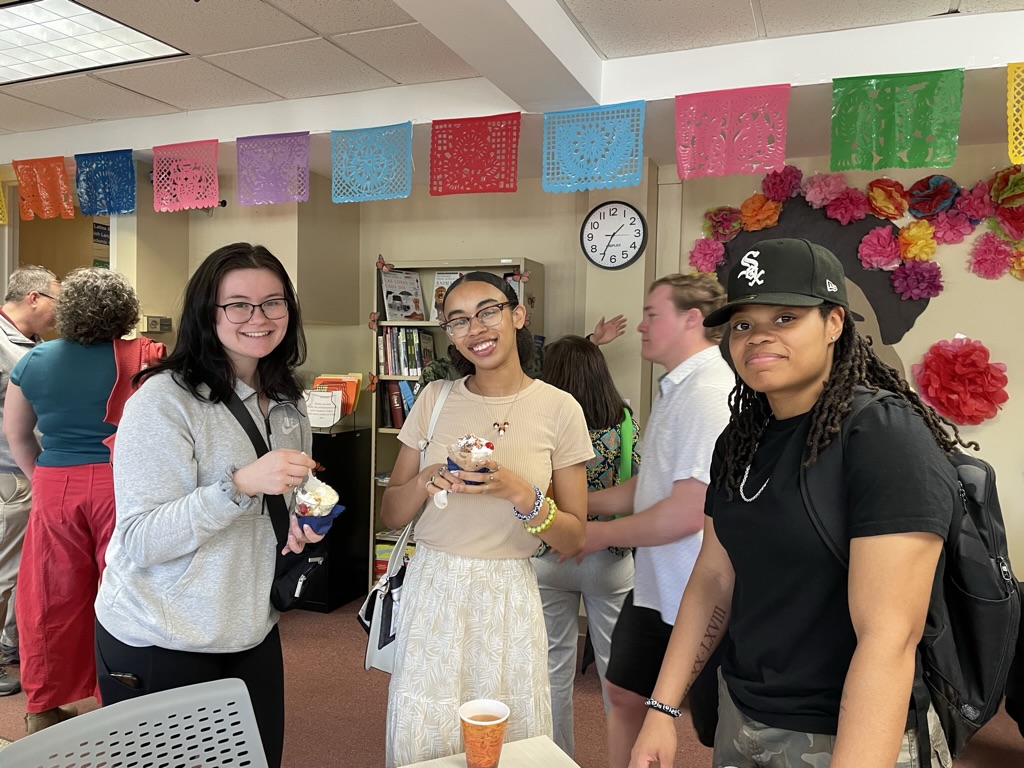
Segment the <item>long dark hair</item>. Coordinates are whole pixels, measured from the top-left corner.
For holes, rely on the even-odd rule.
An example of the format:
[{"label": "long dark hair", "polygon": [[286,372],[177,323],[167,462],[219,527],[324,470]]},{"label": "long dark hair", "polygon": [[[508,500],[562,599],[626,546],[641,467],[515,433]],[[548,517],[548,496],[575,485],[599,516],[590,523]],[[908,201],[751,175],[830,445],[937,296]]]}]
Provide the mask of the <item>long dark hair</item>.
[{"label": "long dark hair", "polygon": [[589,430],[603,430],[611,428],[623,421],[624,411],[632,412],[616,388],[604,357],[597,345],[580,336],[570,335],[557,340],[546,348],[542,377],[544,381],[572,395],[582,407]]},{"label": "long dark hair", "polygon": [[234,390],[235,377],[232,365],[216,333],[217,293],[224,276],[231,271],[242,269],[268,269],[280,279],[288,306],[288,324],[282,341],[273,351],[257,362],[257,378],[261,394],[280,401],[297,400],[302,394],[302,384],[293,370],[305,361],[306,345],[298,302],[292,282],[280,261],[263,246],[246,243],[234,243],[217,249],[207,257],[188,281],[174,351],[164,360],[136,375],[135,382],[139,383],[158,372],[169,371],[194,397],[201,398],[198,387],[205,382],[210,388],[210,400],[215,403],[226,401]]},{"label": "long dark hair", "polygon": [[[519,305],[517,293],[506,281],[492,273],[480,271],[466,273],[450,284],[446,291],[442,305],[442,311],[449,295],[456,288],[466,282],[484,282],[493,286],[503,293],[512,311]],[[535,356],[536,350],[532,334],[524,327],[516,330],[516,346],[521,367],[526,368]],[[456,345],[452,343],[448,347],[447,351],[452,365],[461,376],[475,375],[475,365],[462,355],[458,350]]]},{"label": "long dark hair", "polygon": [[[850,313],[845,313],[842,333],[836,342],[830,375],[811,412],[811,426],[807,441],[809,454],[804,466],[811,466],[822,451],[840,431],[842,421],[849,411],[856,386],[863,386],[873,391],[884,389],[892,392],[907,402],[924,421],[940,449],[949,454],[959,447],[979,449],[977,442],[964,442],[954,424],[939,415],[919,398],[899,372],[886,364],[871,350],[871,341],[858,333]],[[737,383],[730,396],[731,418],[724,432],[726,456],[722,471],[713,480],[716,489],[724,488],[730,501],[755,453],[771,413],[766,395],[749,388],[737,375]],[[827,318],[836,305],[824,302],[819,308],[822,317]]]}]

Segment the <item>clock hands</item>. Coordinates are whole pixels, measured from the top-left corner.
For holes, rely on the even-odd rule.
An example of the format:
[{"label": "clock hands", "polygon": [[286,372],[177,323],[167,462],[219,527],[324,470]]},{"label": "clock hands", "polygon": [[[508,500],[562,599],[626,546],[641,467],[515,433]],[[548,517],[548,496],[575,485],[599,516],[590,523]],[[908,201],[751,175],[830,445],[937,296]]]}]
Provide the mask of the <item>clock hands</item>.
[{"label": "clock hands", "polygon": [[626,224],[622,224],[613,232],[607,235],[608,241],[602,253],[602,259],[606,255],[607,251],[610,246],[613,239],[618,233]]}]

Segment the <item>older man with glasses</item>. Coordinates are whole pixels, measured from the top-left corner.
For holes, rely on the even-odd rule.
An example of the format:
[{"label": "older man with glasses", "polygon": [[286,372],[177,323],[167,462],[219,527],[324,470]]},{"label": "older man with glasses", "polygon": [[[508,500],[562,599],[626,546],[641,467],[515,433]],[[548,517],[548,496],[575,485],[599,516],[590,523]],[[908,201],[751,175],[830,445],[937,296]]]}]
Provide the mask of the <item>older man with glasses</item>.
[{"label": "older man with glasses", "polygon": [[[11,370],[26,352],[41,340],[41,335],[53,329],[55,320],[55,299],[61,289],[54,273],[42,267],[26,266],[11,274],[3,304],[0,308],[0,421],[3,417],[3,409]],[[5,621],[0,641],[1,663],[5,665],[19,662],[18,636],[14,607],[14,592],[31,502],[31,485],[14,460],[7,440],[0,434],[0,621]],[[21,690],[21,683],[0,666],[0,696],[13,695]]]}]

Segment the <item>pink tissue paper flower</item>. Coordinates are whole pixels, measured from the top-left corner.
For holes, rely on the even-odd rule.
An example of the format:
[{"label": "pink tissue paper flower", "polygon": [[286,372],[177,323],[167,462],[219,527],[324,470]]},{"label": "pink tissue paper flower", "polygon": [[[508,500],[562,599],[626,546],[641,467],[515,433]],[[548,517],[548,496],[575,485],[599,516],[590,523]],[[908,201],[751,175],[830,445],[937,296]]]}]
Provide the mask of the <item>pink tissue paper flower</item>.
[{"label": "pink tissue paper flower", "polygon": [[842,173],[823,174],[817,173],[805,182],[804,189],[804,195],[806,200],[811,207],[816,209],[824,207],[848,187]]},{"label": "pink tissue paper flower", "polygon": [[976,239],[970,251],[969,270],[975,274],[987,279],[998,279],[1007,273],[1010,269],[1013,254],[1013,250],[1008,243],[992,232],[985,232]]},{"label": "pink tissue paper flower", "polygon": [[800,194],[803,172],[795,166],[787,165],[780,171],[773,171],[767,174],[762,182],[762,192],[768,199],[781,202]]},{"label": "pink tissue paper flower", "polygon": [[869,202],[867,196],[862,192],[854,188],[847,188],[829,202],[826,206],[826,215],[844,225],[848,224],[852,221],[864,219],[869,211]]},{"label": "pink tissue paper flower", "polygon": [[723,243],[717,240],[709,238],[701,238],[696,240],[694,246],[689,255],[689,264],[699,272],[706,273],[714,273],[720,263],[724,262],[725,248]]},{"label": "pink tissue paper flower", "polygon": [[965,214],[953,209],[939,213],[931,220],[934,230],[934,238],[938,243],[951,244],[961,243],[965,238],[973,232],[975,226]]},{"label": "pink tissue paper flower", "polygon": [[936,297],[942,291],[941,268],[935,261],[907,261],[900,265],[892,274],[890,279],[893,289],[904,300],[928,299]]},{"label": "pink tissue paper flower", "polygon": [[968,217],[972,222],[976,223],[995,214],[996,207],[991,199],[988,184],[984,181],[978,181],[971,189],[961,188],[960,192],[954,203],[954,208]]},{"label": "pink tissue paper flower", "polygon": [[858,248],[858,256],[864,268],[891,271],[900,266],[902,260],[896,234],[891,226],[879,226],[868,232],[862,240]]}]

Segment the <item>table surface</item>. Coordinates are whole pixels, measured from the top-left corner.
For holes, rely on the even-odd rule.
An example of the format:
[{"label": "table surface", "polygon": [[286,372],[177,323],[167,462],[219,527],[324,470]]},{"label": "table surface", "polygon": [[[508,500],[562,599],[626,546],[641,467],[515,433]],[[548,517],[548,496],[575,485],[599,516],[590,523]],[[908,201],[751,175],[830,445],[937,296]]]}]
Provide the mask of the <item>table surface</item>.
[{"label": "table surface", "polygon": [[[547,735],[503,744],[499,768],[535,768],[540,765],[546,768],[580,768],[577,764],[558,748]],[[410,765],[405,768],[467,768],[464,753]]]}]

